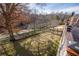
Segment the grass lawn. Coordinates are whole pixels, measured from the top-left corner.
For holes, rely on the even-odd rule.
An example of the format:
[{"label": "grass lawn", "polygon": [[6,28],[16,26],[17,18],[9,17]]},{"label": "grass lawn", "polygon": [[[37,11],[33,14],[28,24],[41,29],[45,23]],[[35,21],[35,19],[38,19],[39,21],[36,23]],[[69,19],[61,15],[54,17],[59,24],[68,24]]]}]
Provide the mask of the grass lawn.
[{"label": "grass lawn", "polygon": [[20,40],[13,42],[8,41],[10,40],[5,40],[0,42],[0,55],[15,55],[26,56],[24,55],[29,56],[34,56],[39,55],[39,56],[43,55],[41,56],[50,55],[56,55],[59,44],[59,43],[61,36],[57,35],[55,35],[51,32],[47,31],[49,32],[44,32],[37,35],[31,36],[31,37]]}]

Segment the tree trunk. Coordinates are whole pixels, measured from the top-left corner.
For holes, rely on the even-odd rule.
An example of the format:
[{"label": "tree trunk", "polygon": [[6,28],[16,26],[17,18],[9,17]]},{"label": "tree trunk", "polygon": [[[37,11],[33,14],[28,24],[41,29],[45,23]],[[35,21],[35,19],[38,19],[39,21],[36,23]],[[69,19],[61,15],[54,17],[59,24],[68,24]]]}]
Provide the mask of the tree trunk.
[{"label": "tree trunk", "polygon": [[36,24],[34,19],[34,34],[36,31]]},{"label": "tree trunk", "polygon": [[9,13],[7,16],[5,13],[5,18],[6,22],[5,23],[10,36],[10,41],[15,41],[15,40],[12,29],[10,21],[11,19]]},{"label": "tree trunk", "polygon": [[9,26],[6,25],[10,36],[10,41],[15,41],[15,39],[13,33],[11,26],[11,24],[7,25]]}]

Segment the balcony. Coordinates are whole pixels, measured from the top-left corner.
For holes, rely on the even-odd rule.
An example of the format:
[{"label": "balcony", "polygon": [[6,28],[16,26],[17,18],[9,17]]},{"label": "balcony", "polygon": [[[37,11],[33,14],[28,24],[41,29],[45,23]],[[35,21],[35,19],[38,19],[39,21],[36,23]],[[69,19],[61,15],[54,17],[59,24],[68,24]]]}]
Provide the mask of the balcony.
[{"label": "balcony", "polygon": [[57,56],[79,56],[79,42],[78,41],[79,39],[74,39],[75,35],[73,34],[73,30],[70,32],[67,31],[67,26],[65,25],[62,36],[60,41],[60,45],[58,51]]}]

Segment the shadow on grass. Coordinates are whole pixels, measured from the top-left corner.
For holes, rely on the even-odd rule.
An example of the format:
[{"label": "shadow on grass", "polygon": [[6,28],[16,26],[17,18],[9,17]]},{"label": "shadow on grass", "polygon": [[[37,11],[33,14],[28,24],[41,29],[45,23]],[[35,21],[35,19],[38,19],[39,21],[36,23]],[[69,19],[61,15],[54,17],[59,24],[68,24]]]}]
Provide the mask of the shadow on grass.
[{"label": "shadow on grass", "polygon": [[32,52],[30,51],[28,50],[30,49],[25,49],[25,47],[22,47],[19,42],[15,41],[17,42],[13,42],[15,50],[16,50],[16,54],[14,55],[19,56],[33,56]]}]

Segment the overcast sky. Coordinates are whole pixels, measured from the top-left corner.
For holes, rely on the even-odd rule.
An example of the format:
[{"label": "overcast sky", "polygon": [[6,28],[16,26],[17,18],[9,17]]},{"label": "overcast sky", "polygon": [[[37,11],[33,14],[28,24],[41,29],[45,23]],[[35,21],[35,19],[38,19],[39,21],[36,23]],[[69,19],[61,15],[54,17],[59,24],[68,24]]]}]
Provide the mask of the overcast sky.
[{"label": "overcast sky", "polygon": [[[47,3],[47,5],[43,7],[40,7],[33,3],[32,3],[29,5],[32,10],[35,9],[39,10],[38,11],[38,13],[46,13],[57,12],[63,12],[61,11],[65,12],[70,13],[74,11],[74,12],[79,14],[79,3]],[[43,12],[41,12],[41,11],[42,11]]]}]

